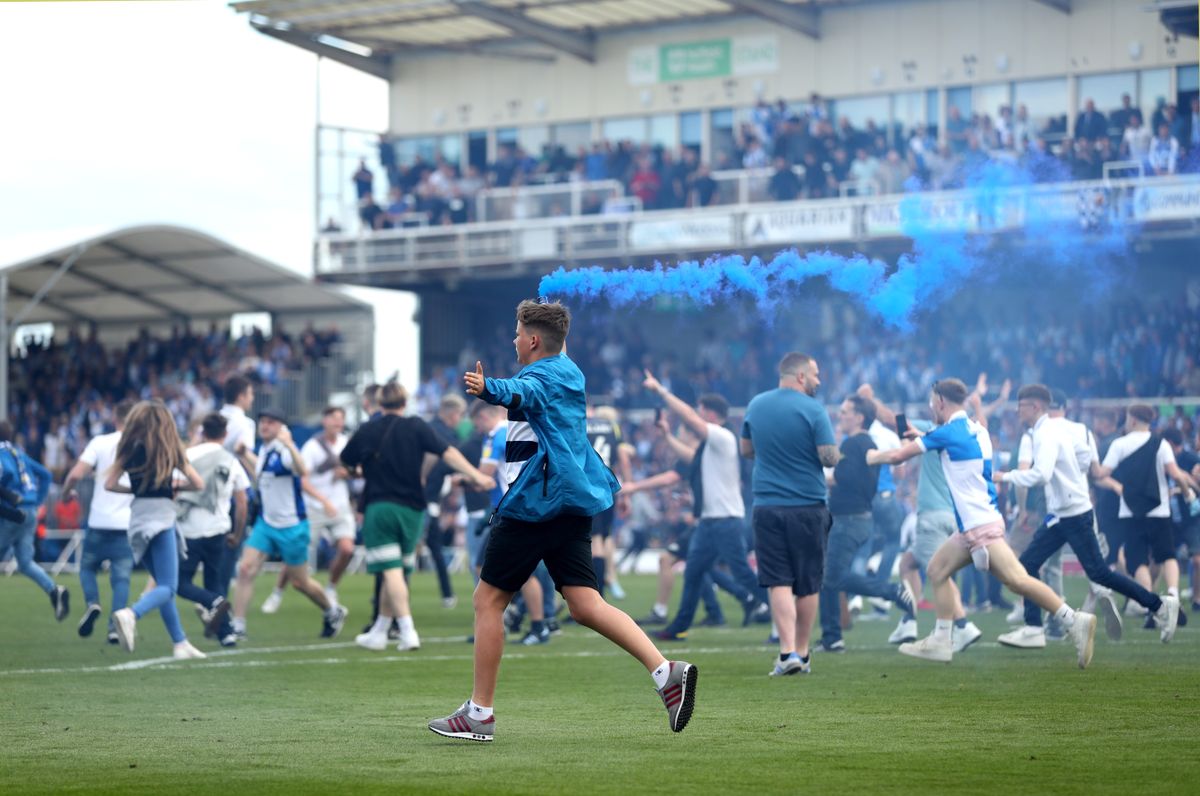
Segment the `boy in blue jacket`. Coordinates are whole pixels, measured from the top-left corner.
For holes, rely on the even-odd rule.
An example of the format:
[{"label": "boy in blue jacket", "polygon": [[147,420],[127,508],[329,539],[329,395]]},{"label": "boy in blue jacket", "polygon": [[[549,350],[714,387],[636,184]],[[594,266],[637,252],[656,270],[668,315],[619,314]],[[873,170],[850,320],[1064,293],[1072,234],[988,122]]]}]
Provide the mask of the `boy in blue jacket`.
[{"label": "boy in blue jacket", "polygon": [[524,301],[517,307],[514,345],[522,370],[512,379],[485,378],[481,362],[464,376],[467,392],[487,402],[508,408],[509,423],[504,465],[497,477],[510,485],[496,511],[474,600],[475,617],[474,682],[472,697],[450,716],[430,722],[429,729],[442,736],[487,742],[494,740],[493,699],[504,642],[503,611],[540,562],[544,561],[574,620],[610,639],[645,665],[667,710],[671,730],[681,732],[693,713],[697,667],[682,661],[669,662],[629,615],[603,601],[591,562],[591,519],[611,506],[619,484],[587,440],[585,377],[564,351],[571,316],[562,304]]},{"label": "boy in blue jacket", "polygon": [[9,421],[0,421],[0,486],[20,497],[19,507],[25,518],[19,522],[0,518],[0,559],[12,548],[20,572],[35,582],[49,597],[57,620],[61,622],[69,614],[69,593],[65,587],[55,584],[48,574],[34,561],[34,538],[36,533],[38,509],[47,496],[52,478],[48,470],[12,443],[14,432]]}]

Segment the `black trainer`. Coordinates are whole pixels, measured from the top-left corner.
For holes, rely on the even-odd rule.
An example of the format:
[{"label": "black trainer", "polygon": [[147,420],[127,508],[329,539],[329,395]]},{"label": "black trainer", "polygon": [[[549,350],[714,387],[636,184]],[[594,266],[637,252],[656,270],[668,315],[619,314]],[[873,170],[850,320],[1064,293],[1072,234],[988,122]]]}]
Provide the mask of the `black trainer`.
[{"label": "black trainer", "polygon": [[50,594],[50,599],[54,612],[56,620],[60,622],[64,620],[69,613],[69,591],[64,587],[56,584]]},{"label": "black trainer", "polygon": [[210,639],[215,639],[219,637],[219,633],[231,609],[231,605],[225,598],[218,596],[212,608],[207,611],[205,617],[205,624],[204,637]]},{"label": "black trainer", "polygon": [[98,619],[102,612],[101,606],[97,604],[89,604],[78,626],[78,635],[81,637],[88,637],[92,634],[95,621]]}]

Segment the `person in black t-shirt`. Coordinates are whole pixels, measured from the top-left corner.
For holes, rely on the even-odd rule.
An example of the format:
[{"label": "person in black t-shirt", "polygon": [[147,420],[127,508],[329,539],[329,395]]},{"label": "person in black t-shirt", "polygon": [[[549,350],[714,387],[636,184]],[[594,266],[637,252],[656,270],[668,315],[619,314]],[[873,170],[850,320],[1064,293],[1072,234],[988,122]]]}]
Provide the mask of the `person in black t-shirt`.
[{"label": "person in black t-shirt", "polygon": [[[425,538],[427,547],[435,567],[444,606],[450,608],[457,604],[445,557],[443,534],[440,522],[441,504],[446,487],[446,479],[452,475],[453,469],[443,462],[438,462],[426,476],[425,489],[427,520]],[[440,401],[437,415],[429,422],[429,426],[437,437],[447,446],[463,449],[457,429],[466,414],[466,401],[458,394],[446,394]]]},{"label": "person in black t-shirt", "polygon": [[412,620],[404,571],[413,569],[416,547],[423,526],[426,497],[421,475],[427,455],[437,456],[454,470],[467,476],[472,486],[481,490],[494,489],[495,481],[471,465],[461,453],[441,440],[427,423],[418,417],[403,417],[407,396],[401,384],[389,383],[379,391],[383,415],[363,425],[347,443],[340,456],[342,463],[349,469],[360,468],[365,479],[363,536],[368,572],[385,574],[376,620],[368,630],[356,638],[356,643],[368,649],[383,650],[387,645],[387,632],[395,618],[400,629],[399,651],[418,649],[420,643]]},{"label": "person in black t-shirt", "polygon": [[905,580],[897,584],[880,583],[852,571],[851,565],[857,551],[869,540],[872,530],[872,501],[877,489],[879,467],[867,465],[867,452],[877,448],[865,429],[875,420],[875,404],[856,394],[845,399],[839,410],[838,426],[843,435],[840,458],[829,481],[830,489],[829,506],[833,521],[826,548],[825,577],[820,593],[821,649],[833,652],[844,651],[845,645],[842,639],[839,592],[891,599],[904,610],[915,610],[915,596]]}]

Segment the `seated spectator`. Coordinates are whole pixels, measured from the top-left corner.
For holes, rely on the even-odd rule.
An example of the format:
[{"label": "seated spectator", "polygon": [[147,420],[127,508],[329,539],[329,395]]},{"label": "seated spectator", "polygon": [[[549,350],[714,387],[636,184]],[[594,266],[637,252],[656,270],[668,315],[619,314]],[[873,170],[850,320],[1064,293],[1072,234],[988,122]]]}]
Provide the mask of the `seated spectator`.
[{"label": "seated spectator", "polygon": [[364,230],[376,230],[384,228],[384,225],[387,220],[386,214],[379,206],[372,195],[368,194],[361,198],[359,206],[359,217],[362,222]]},{"label": "seated spectator", "polygon": [[1143,164],[1147,163],[1152,137],[1151,131],[1143,125],[1140,112],[1135,110],[1126,115],[1126,126],[1123,133],[1121,145],[1121,157]]},{"label": "seated spectator", "polygon": [[804,191],[807,198],[814,199],[824,198],[830,195],[828,185],[828,176],[826,172],[826,165],[817,160],[816,152],[810,151],[804,155]]},{"label": "seated spectator", "polygon": [[643,207],[649,209],[657,207],[658,196],[661,186],[661,178],[654,168],[652,159],[649,155],[639,158],[637,168],[630,182],[630,191],[642,201]]},{"label": "seated spectator", "polygon": [[776,157],[774,163],[775,171],[770,180],[768,188],[768,194],[773,200],[778,202],[793,201],[799,198],[802,188],[800,177],[796,174],[783,157]]},{"label": "seated spectator", "polygon": [[764,168],[769,165],[768,157],[765,149],[761,141],[751,136],[746,142],[745,152],[742,158],[742,166],[746,169],[755,169]]},{"label": "seated spectator", "polygon": [[858,196],[867,196],[879,194],[879,172],[880,166],[879,161],[868,152],[866,148],[860,147],[849,170],[849,175],[853,183],[854,194]]},{"label": "seated spectator", "polygon": [[900,155],[896,149],[889,149],[885,159],[878,169],[878,182],[881,192],[885,194],[901,193],[912,172],[910,166]]},{"label": "seated spectator", "polygon": [[1159,125],[1158,134],[1152,141],[1147,159],[1151,173],[1158,176],[1171,175],[1176,174],[1176,167],[1179,154],[1179,142],[1171,133],[1169,124],[1165,122]]},{"label": "seated spectator", "polygon": [[389,200],[386,212],[394,227],[398,227],[402,225],[406,215],[411,212],[413,208],[409,201],[401,192],[399,188],[392,188],[389,192]]},{"label": "seated spectator", "polygon": [[718,204],[719,195],[717,182],[711,175],[709,166],[705,164],[700,164],[690,180],[688,207],[706,207]]}]

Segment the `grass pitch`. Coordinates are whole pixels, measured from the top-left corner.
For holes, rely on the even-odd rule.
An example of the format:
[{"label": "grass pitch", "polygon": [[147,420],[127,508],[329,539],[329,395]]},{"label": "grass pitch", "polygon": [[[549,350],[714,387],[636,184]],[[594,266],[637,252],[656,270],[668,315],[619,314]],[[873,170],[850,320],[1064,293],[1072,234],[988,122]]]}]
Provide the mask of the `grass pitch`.
[{"label": "grass pitch", "polygon": [[[452,712],[470,693],[471,673],[469,581],[459,578],[460,606],[443,609],[430,574],[416,577],[414,601],[421,651],[372,653],[353,646],[353,636],[367,620],[369,578],[349,577],[340,595],[352,612],[344,634],[332,643],[317,638],[321,617],[301,595],[290,591],[276,616],[257,612],[271,576],[260,577],[246,644],[230,653],[205,640],[189,605],[179,608],[192,641],[212,655],[208,660],[171,663],[169,641],[156,614],[140,622],[138,647],[133,656],[105,643],[100,621],[92,639],[76,637],[83,599],[75,578],[62,579],[72,590],[72,616],[56,625],[45,596],[23,577],[0,578],[0,793],[534,793],[1077,793],[1183,793],[1200,781],[1194,738],[1200,727],[1199,629],[1183,628],[1169,647],[1131,619],[1120,645],[1099,638],[1093,666],[1080,672],[1069,644],[1053,643],[1044,651],[1003,650],[993,640],[1005,628],[999,612],[973,617],[986,633],[983,640],[948,666],[903,658],[885,643],[893,623],[860,622],[846,635],[848,654],[815,657],[811,676],[767,678],[773,656],[764,627],[695,628],[689,641],[665,651],[700,666],[696,713],[684,733],[672,734],[649,677],[636,662],[599,637],[575,626],[541,648],[510,645],[501,673],[495,743],[479,744],[440,738],[426,730],[426,720]],[[650,577],[624,578],[629,597],[619,605],[635,616],[648,612],[653,588]],[[728,603],[726,615],[740,624],[741,611]],[[922,614],[922,635],[932,626],[932,615]]]}]

